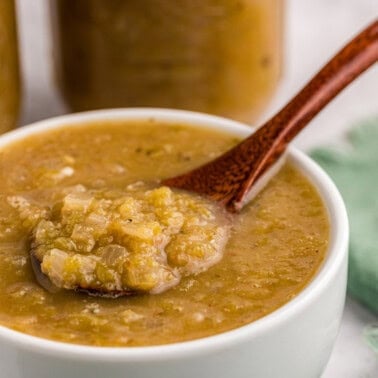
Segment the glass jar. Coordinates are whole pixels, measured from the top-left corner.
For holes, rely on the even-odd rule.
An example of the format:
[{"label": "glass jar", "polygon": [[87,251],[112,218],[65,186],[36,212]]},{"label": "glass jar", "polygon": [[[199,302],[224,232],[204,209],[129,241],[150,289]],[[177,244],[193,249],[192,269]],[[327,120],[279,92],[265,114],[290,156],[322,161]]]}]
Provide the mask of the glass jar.
[{"label": "glass jar", "polygon": [[66,102],[73,111],[110,107],[133,107],[144,106],[188,109],[221,115],[248,122],[253,121],[266,106],[276,87],[280,76],[282,52],[282,0],[105,0],[55,0],[52,7],[55,29],[55,55],[60,88]]},{"label": "glass jar", "polygon": [[15,5],[13,0],[1,0],[0,3],[0,134],[16,126],[18,116],[20,101],[20,89],[19,74],[18,57],[17,38],[15,12]]}]

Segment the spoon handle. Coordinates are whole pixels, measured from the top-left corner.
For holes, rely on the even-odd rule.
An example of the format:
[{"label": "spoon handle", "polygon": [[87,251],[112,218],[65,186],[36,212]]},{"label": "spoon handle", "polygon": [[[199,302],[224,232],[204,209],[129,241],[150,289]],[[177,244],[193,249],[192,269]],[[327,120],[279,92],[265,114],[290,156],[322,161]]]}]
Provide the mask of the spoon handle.
[{"label": "spoon handle", "polygon": [[288,143],[309,123],[311,119],[343,89],[358,76],[378,60],[378,19],[350,42],[327,63],[315,76],[283,109],[249,137],[227,152],[216,159],[184,175],[165,180],[163,184],[193,191],[205,195],[222,204],[231,212],[239,211],[249,197],[251,187],[258,188],[257,182],[265,174],[271,173],[268,169],[276,162],[285,150]]},{"label": "spoon handle", "polygon": [[242,184],[236,193],[228,201],[237,209],[241,204],[244,197],[251,187],[266,170],[277,161],[286,148],[287,144],[344,88],[368,68],[378,61],[378,19],[353,39],[326,64],[305,86],[291,101],[252,135],[235,148],[231,153],[242,154],[244,161],[243,165],[249,161],[245,175],[249,176]]},{"label": "spoon handle", "polygon": [[309,122],[323,108],[343,89],[370,66],[377,62],[378,58],[378,19],[359,34],[331,59],[305,86],[283,109],[266,123],[263,128],[270,131],[269,133],[276,143],[288,144]]}]

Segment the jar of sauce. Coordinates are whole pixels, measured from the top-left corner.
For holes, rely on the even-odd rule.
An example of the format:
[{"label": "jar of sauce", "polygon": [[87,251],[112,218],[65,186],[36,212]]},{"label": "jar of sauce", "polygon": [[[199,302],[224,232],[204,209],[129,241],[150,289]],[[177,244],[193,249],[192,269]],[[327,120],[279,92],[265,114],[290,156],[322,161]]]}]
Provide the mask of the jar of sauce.
[{"label": "jar of sauce", "polygon": [[141,106],[177,108],[200,111],[229,117],[250,123],[259,116],[273,94],[280,76],[282,52],[282,0],[108,0],[54,0],[52,7],[55,29],[55,56],[60,88],[67,104],[74,111],[111,107],[136,107]]},{"label": "jar of sauce", "polygon": [[20,84],[18,58],[17,37],[14,0],[1,0],[0,3],[0,133],[2,133],[14,127],[15,127],[18,117],[20,101]]}]

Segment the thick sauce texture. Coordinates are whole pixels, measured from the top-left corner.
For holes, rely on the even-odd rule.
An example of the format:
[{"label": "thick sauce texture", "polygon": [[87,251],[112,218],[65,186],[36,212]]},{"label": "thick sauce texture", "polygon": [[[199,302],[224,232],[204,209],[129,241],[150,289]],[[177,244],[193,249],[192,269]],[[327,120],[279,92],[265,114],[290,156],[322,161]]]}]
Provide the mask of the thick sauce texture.
[{"label": "thick sauce texture", "polygon": [[201,111],[225,116],[249,122],[259,116],[273,94],[281,74],[283,0],[153,0],[53,0],[52,5],[53,13],[56,17],[55,34],[56,65],[62,92],[68,105],[75,111],[108,107],[143,106],[176,108]]},{"label": "thick sauce texture", "polygon": [[[183,125],[165,125],[152,120],[144,123],[105,122],[80,125],[47,132],[16,143],[0,150],[0,323],[15,330],[50,339],[73,343],[102,346],[135,346],[164,344],[195,339],[223,332],[249,323],[273,311],[293,298],[309,283],[323,261],[328,246],[329,226],[326,211],[315,189],[294,167],[287,163],[263,191],[234,218],[223,258],[203,272],[182,277],[177,285],[159,294],[149,294],[111,299],[93,297],[65,289],[51,294],[37,284],[30,264],[29,251],[31,244],[29,228],[38,221],[42,211],[56,211],[55,205],[65,196],[84,189],[93,193],[112,193],[116,198],[135,182],[156,183],[161,179],[184,172],[217,156],[235,144],[238,140],[230,135]],[[36,218],[30,217],[30,207],[21,215],[19,204],[14,198],[27,200],[35,210]]]},{"label": "thick sauce texture", "polygon": [[37,275],[47,276],[51,283],[59,288],[78,290],[83,289],[93,295],[97,293],[111,297],[135,293],[160,293],[178,284],[182,276],[188,276],[205,271],[220,260],[229,234],[230,222],[225,210],[214,202],[195,194],[182,191],[174,191],[164,186],[150,188],[140,181],[129,185],[123,190],[89,190],[80,185],[64,189],[60,200],[47,207],[38,206],[34,201],[23,196],[8,196],[7,201],[19,211],[20,217],[27,226],[24,230],[31,232],[30,251],[41,267],[36,269]]}]

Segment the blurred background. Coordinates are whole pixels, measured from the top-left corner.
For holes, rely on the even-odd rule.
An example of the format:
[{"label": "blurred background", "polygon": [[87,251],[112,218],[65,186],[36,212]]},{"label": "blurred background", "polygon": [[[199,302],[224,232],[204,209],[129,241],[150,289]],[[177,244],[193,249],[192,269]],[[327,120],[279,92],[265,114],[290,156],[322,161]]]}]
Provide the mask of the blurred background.
[{"label": "blurred background", "polygon": [[[257,120],[258,125],[280,108],[340,47],[378,15],[378,2],[374,0],[284,0],[283,72],[277,90],[269,106]],[[20,123],[25,124],[65,112],[66,110],[54,86],[52,58],[52,38],[49,29],[48,0],[17,0],[20,19],[21,58],[24,81],[24,99]],[[352,125],[355,121],[378,112],[377,98],[378,76],[378,67],[376,66],[349,87],[312,122],[312,127],[304,131],[295,143],[302,148],[309,148],[331,140],[343,134],[345,127]]]},{"label": "blurred background", "polygon": [[[283,29],[279,21],[274,21],[277,29],[268,33],[279,32],[278,38],[283,37],[282,53],[284,58],[273,55],[264,63],[272,72],[272,81],[280,70],[281,76],[275,94],[251,118],[254,124],[258,125],[276,112],[335,52],[355,34],[378,16],[378,0],[284,0]],[[17,13],[19,20],[20,59],[23,82],[23,99],[19,124],[23,125],[52,116],[62,114],[68,111],[57,88],[52,57],[57,54],[57,39],[51,33],[48,5],[49,0],[17,0]],[[378,116],[378,69],[377,65],[347,89],[312,122],[312,126],[304,131],[295,143],[302,149],[308,150],[314,147],[336,142],[343,139],[347,129],[360,120]],[[367,345],[363,337],[363,331],[366,326],[378,321],[376,316],[358,303],[354,299],[348,298],[339,336],[330,361],[323,378],[374,378],[378,376],[378,367],[377,356]],[[276,48],[281,51],[281,39]],[[243,120],[243,115],[234,117]]]}]

